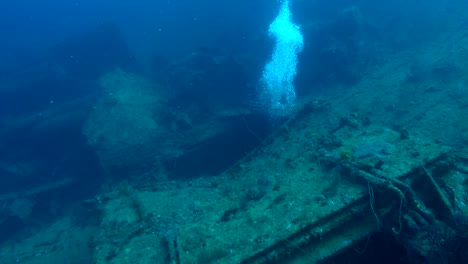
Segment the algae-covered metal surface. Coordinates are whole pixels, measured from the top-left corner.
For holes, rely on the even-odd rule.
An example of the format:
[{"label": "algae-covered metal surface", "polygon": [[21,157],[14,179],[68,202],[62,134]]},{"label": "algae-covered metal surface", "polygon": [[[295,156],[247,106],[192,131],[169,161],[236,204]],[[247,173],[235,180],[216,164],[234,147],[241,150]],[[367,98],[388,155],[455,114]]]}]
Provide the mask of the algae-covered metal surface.
[{"label": "algae-covered metal surface", "polygon": [[[125,186],[102,197],[104,216],[102,223],[102,234],[97,238],[96,263],[135,263],[153,263],[169,259],[173,263],[272,263],[276,261],[301,261],[305,259],[310,263],[321,261],[356,243],[388,223],[398,229],[398,206],[403,199],[390,190],[400,188],[397,182],[411,181],[411,172],[438,158],[444,152],[439,145],[420,137],[407,135],[405,131],[396,132],[388,128],[370,124],[356,115],[340,121],[328,134],[315,132],[314,120],[325,115],[326,103],[312,102],[255,150],[219,177],[201,178],[181,183],[167,184],[159,186],[142,186],[137,189]],[[382,181],[395,182],[393,187],[381,188]],[[382,219],[391,212],[391,219]]]}]

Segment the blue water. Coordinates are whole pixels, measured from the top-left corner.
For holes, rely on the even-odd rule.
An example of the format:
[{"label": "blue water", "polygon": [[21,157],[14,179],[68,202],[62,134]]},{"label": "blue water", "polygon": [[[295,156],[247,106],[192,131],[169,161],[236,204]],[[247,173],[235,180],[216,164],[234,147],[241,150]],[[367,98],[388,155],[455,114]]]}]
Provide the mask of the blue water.
[{"label": "blue water", "polygon": [[[342,117],[363,115],[372,122],[392,129],[421,135],[460,152],[466,151],[468,122],[465,118],[468,92],[468,17],[468,4],[463,1],[409,0],[382,1],[360,0],[290,0],[287,6],[276,0],[73,0],[5,0],[0,5],[0,249],[0,263],[13,263],[9,246],[20,244],[66,215],[86,215],[86,219],[76,218],[76,226],[99,226],[100,214],[83,205],[83,201],[93,200],[122,182],[136,188],[147,185],[169,184],[207,177],[217,177],[257,147],[287,121],[305,101],[344,102],[341,108],[327,109],[332,117],[320,121],[321,127],[312,128],[314,134],[326,133]],[[283,17],[272,29],[270,24],[289,7],[289,20]],[[22,253],[17,263],[34,263]],[[85,263],[94,263],[91,256]],[[363,96],[354,100],[353,95]]]}]

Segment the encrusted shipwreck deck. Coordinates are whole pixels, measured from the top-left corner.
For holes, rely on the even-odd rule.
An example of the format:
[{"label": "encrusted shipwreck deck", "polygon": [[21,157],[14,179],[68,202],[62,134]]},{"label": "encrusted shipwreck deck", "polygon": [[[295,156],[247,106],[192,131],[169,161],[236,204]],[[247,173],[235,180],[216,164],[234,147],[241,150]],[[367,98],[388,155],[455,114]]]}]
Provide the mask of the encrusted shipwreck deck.
[{"label": "encrusted shipwreck deck", "polygon": [[[301,111],[255,150],[222,175],[181,182],[171,182],[153,186],[122,186],[99,198],[104,214],[100,233],[96,235],[95,263],[305,263],[323,262],[364,240],[372,233],[378,230],[386,230],[398,237],[404,234],[412,218],[418,216],[430,223],[444,221],[443,215],[454,214],[453,209],[430,174],[449,160],[446,149],[433,142],[409,133],[405,130],[396,131],[370,123],[356,114],[333,121],[327,103],[315,101],[305,105]],[[425,200],[428,192],[435,193],[433,198]]]}]

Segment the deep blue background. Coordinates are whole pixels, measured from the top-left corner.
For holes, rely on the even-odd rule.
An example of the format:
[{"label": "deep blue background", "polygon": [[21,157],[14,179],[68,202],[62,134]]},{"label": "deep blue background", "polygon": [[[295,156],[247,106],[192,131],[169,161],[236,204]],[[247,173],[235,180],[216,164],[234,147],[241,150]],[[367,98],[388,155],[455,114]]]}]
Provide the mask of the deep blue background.
[{"label": "deep blue background", "polygon": [[101,23],[114,23],[122,30],[133,52],[144,63],[146,58],[155,53],[161,53],[172,56],[179,56],[198,46],[212,46],[218,43],[236,48],[247,38],[252,38],[260,30],[265,30],[277,7],[274,0],[247,1],[181,0],[158,0],[154,1],[146,0],[46,0],[39,1],[25,0],[5,0],[0,9],[0,67],[4,68],[12,63],[27,60],[69,37],[83,33],[92,29]]},{"label": "deep blue background", "polygon": [[[259,32],[265,32],[278,7],[278,0],[240,0],[236,1],[228,0],[37,0],[4,0],[0,5],[0,68],[15,62],[29,59],[34,55],[69,37],[89,30],[101,23],[115,23],[124,33],[130,46],[141,62],[153,54],[158,53],[174,56],[179,56],[192,50],[198,46],[219,46],[227,48],[242,48],[248,40],[258,37]],[[392,16],[399,12],[402,17],[410,13],[415,17],[430,18],[435,21],[441,8],[446,8],[450,3],[459,4],[457,0],[433,1],[424,1],[420,0],[406,1],[401,0],[389,1],[348,0],[314,1],[292,0],[294,17],[300,24],[307,19],[325,19],[341,7],[357,5],[368,19],[372,20],[373,15],[375,24],[386,22],[386,15]]]}]

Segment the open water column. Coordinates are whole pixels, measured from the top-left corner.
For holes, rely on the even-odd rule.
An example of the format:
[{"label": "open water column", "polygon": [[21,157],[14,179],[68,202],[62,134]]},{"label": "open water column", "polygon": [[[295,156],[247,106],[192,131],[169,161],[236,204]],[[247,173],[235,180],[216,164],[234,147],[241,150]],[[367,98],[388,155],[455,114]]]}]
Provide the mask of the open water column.
[{"label": "open water column", "polygon": [[263,71],[260,81],[259,101],[261,106],[269,113],[272,118],[282,117],[288,115],[294,108],[296,97],[294,86],[294,81],[298,59],[298,54],[303,48],[303,36],[298,25],[294,24],[291,19],[292,15],[290,9],[290,0],[282,0],[279,14],[269,26],[269,35],[275,39],[274,48],[271,59],[266,65]]}]

